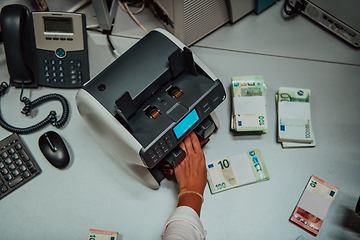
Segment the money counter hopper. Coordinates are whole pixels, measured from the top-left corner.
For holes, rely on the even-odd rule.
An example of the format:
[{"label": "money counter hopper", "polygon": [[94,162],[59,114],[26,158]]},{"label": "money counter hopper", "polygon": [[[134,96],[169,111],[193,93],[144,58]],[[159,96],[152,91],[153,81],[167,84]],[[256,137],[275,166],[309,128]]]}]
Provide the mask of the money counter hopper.
[{"label": "money counter hopper", "polygon": [[107,151],[125,167],[153,189],[158,189],[166,174],[162,166],[176,166],[184,159],[185,153],[178,145],[191,131],[195,131],[201,142],[206,142],[211,134],[220,127],[214,110],[226,97],[223,85],[207,67],[182,43],[172,35],[163,29],[155,29],[149,33],[105,69],[83,86],[76,95],[76,101],[79,113],[91,131]]}]

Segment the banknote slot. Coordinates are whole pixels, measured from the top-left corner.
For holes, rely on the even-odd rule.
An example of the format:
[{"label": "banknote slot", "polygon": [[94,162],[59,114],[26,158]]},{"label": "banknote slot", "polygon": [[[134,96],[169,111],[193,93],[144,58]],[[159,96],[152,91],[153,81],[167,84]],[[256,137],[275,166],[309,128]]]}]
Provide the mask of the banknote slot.
[{"label": "banknote slot", "polygon": [[148,105],[144,110],[145,114],[150,118],[154,119],[158,118],[161,114],[159,109],[155,106],[152,106]]},{"label": "banknote slot", "polygon": [[181,97],[183,94],[180,88],[176,86],[171,86],[166,90],[168,94],[172,97],[177,99]]}]

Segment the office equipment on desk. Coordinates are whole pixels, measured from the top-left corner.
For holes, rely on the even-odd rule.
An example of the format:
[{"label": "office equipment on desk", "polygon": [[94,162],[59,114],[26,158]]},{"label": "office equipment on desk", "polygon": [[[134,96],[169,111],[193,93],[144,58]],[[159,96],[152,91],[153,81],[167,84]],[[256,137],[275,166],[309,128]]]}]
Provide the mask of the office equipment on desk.
[{"label": "office equipment on desk", "polygon": [[360,6],[360,1],[356,0],[289,0],[285,0],[285,8],[287,5],[293,8],[292,12],[296,13],[299,12],[308,17],[316,23],[325,28],[350,44],[355,47],[360,47],[360,16],[359,12]]},{"label": "office equipment on desk", "polygon": [[91,0],[94,8],[97,20],[101,29],[110,31],[112,28],[112,24],[115,18],[117,11],[118,7],[118,3],[117,0]]},{"label": "office equipment on desk", "polygon": [[59,12],[30,12],[27,7],[15,4],[4,6],[1,11],[1,26],[8,70],[10,77],[11,86],[35,88],[39,86],[43,86],[61,88],[80,88],[89,78],[89,70],[88,51],[86,27],[86,19],[84,14],[67,13]]},{"label": "office equipment on desk", "polygon": [[0,200],[20,187],[27,183],[42,172],[41,168],[39,166],[36,161],[33,157],[30,152],[21,139],[19,135],[13,134],[0,141]]},{"label": "office equipment on desk", "polygon": [[155,189],[159,188],[161,181],[165,176],[160,169],[163,164],[177,165],[185,158],[185,152],[177,145],[193,130],[198,134],[200,141],[206,141],[212,133],[220,127],[214,110],[225,98],[225,91],[222,84],[211,71],[182,43],[167,31],[162,29],[157,29],[152,31],[143,38],[105,69],[87,83],[77,92],[76,101],[79,113],[94,135],[107,150],[121,163],[150,187]]},{"label": "office equipment on desk", "polygon": [[233,24],[235,22],[238,20],[254,10],[256,5],[257,0],[227,0],[229,10],[229,14],[230,20]]},{"label": "office equipment on desk", "polygon": [[53,131],[48,131],[40,136],[38,143],[40,149],[46,159],[50,164],[56,168],[60,169],[64,169],[69,165],[70,161],[70,155],[67,147],[64,141],[60,136],[59,134]]},{"label": "office equipment on desk", "polygon": [[200,39],[218,28],[229,21],[229,14],[226,0],[217,0],[201,1],[193,0],[187,1],[171,0],[167,1],[159,0],[149,0],[150,7],[154,13],[164,25],[165,28],[182,42],[189,46]]},{"label": "office equipment on desk", "polygon": [[274,4],[278,1],[280,0],[256,0],[255,7],[254,12],[255,10],[255,13],[259,14]]}]

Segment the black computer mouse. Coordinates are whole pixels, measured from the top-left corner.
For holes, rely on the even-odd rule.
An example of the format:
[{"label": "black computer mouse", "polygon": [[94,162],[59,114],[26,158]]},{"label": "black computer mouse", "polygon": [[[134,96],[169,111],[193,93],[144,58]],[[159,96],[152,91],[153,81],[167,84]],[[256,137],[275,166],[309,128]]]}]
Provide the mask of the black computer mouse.
[{"label": "black computer mouse", "polygon": [[44,156],[48,161],[51,165],[59,169],[63,169],[67,167],[70,162],[70,157],[69,152],[63,140],[58,133],[57,133],[53,131],[49,131],[40,136],[38,143],[40,149]]}]

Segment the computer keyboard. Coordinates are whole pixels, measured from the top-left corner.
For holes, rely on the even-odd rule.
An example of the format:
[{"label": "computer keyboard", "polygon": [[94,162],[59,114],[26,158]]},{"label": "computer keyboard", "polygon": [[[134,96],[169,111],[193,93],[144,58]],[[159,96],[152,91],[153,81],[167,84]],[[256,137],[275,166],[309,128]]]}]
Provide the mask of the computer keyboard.
[{"label": "computer keyboard", "polygon": [[30,152],[22,141],[19,135],[14,133],[0,141],[0,200],[31,180],[42,172],[42,171]]}]

